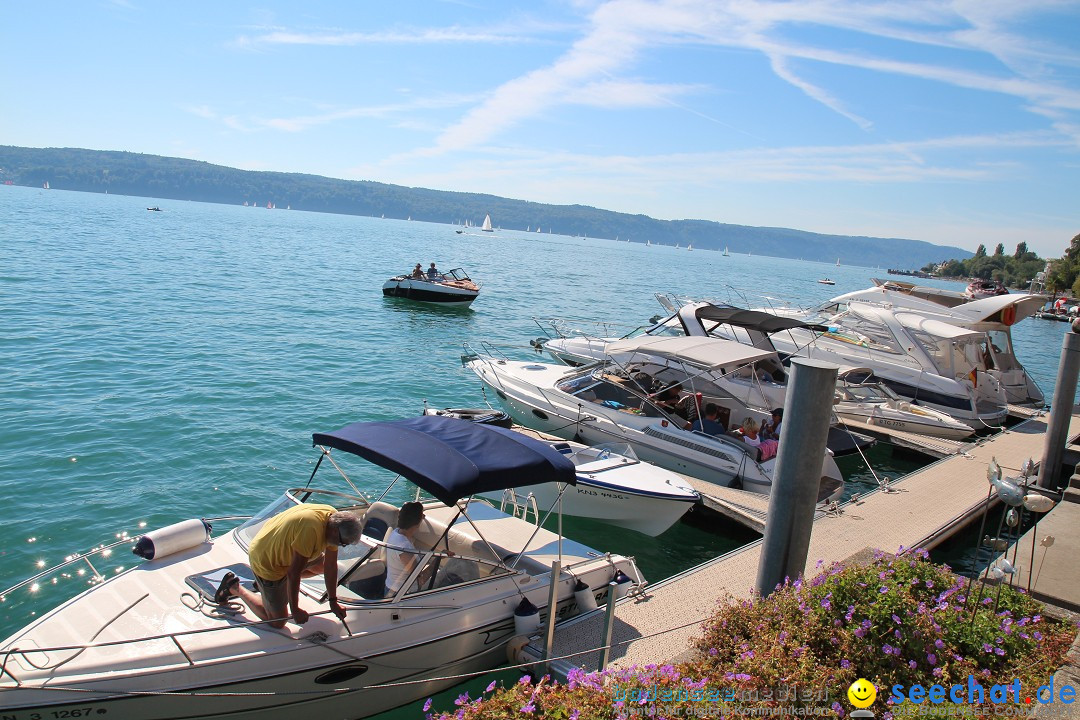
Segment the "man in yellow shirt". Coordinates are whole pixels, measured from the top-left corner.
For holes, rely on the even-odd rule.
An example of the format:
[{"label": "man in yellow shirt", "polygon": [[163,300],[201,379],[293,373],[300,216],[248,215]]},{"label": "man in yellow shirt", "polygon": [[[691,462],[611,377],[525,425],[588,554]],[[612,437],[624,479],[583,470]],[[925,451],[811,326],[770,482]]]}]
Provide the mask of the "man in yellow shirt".
[{"label": "man in yellow shirt", "polygon": [[301,578],[323,574],[331,611],[341,619],[346,612],[336,599],[338,546],[356,543],[361,535],[360,519],[352,513],[339,511],[330,505],[302,504],[290,508],[266,521],[249,546],[249,559],[260,593],[256,594],[243,587],[233,573],[227,573],[220,584],[215,598],[219,603],[237,595],[261,620],[272,620],[271,627],[283,628],[289,616],[298,624],[305,624],[310,614],[299,607],[299,588]]}]

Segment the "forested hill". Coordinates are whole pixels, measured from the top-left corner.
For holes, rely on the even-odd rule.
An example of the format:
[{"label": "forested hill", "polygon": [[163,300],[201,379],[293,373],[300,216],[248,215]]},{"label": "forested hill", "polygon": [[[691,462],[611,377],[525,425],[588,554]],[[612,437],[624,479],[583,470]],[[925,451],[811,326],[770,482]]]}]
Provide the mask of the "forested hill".
[{"label": "forested hill", "polygon": [[0,183],[60,189],[231,204],[273,204],[278,208],[451,223],[459,223],[467,219],[478,226],[488,213],[497,227],[518,230],[542,228],[543,232],[599,238],[628,239],[637,242],[721,250],[728,246],[731,252],[832,262],[839,258],[843,264],[913,269],[935,262],[971,257],[971,251],[907,239],[827,235],[783,228],[742,226],[701,220],[661,220],[578,205],[549,205],[488,195],[404,187],[368,181],[351,181],[304,174],[239,170],[198,161],[127,152],[0,146]]}]

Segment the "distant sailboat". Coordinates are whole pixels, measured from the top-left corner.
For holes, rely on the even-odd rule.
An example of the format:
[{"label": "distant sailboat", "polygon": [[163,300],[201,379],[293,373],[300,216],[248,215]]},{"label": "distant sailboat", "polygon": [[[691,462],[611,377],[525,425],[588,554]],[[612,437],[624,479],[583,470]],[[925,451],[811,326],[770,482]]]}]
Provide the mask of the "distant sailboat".
[{"label": "distant sailboat", "polygon": [[491,221],[489,213],[485,218],[484,222],[481,228],[482,231],[487,232],[494,232]]},{"label": "distant sailboat", "polygon": [[50,186],[48,181],[45,181],[43,185],[43,189],[47,189],[46,190],[50,189]]},{"label": "distant sailboat", "polygon": [[688,244],[687,250],[690,251],[692,251],[692,244]]},{"label": "distant sailboat", "polygon": [[527,226],[526,232],[530,232],[531,230],[531,225],[529,226]]},{"label": "distant sailboat", "polygon": [[647,239],[646,245],[649,246],[651,246],[651,241]]},{"label": "distant sailboat", "polygon": [[539,225],[536,231],[536,233],[540,233],[541,231],[541,229]]},{"label": "distant sailboat", "polygon": [[839,257],[836,262],[836,266],[840,266],[841,265]]},{"label": "distant sailboat", "polygon": [[723,254],[724,257],[730,257],[728,247],[726,246],[724,251]]}]

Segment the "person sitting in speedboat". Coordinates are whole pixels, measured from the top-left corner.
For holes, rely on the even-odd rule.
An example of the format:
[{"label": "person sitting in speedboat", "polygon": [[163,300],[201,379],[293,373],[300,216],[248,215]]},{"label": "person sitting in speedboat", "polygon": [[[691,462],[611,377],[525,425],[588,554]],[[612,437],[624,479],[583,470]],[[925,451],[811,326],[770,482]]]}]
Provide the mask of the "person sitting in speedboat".
[{"label": "person sitting in speedboat", "polygon": [[759,435],[760,424],[754,419],[747,416],[738,431],[745,443],[753,447],[759,447],[762,441]]},{"label": "person sitting in speedboat", "polygon": [[715,404],[710,402],[705,405],[703,418],[699,418],[695,420],[691,427],[692,431],[708,434],[713,436],[723,434],[725,430],[724,426],[719,422],[719,407]]},{"label": "person sitting in speedboat", "polygon": [[[422,503],[413,501],[402,504],[398,513],[397,526],[386,539],[387,550],[386,559],[386,597],[394,597],[411,573],[420,558],[421,552],[415,545],[415,539],[425,515]],[[422,588],[430,578],[431,565],[422,571],[414,585]],[[446,554],[453,557],[454,553],[447,549]]]},{"label": "person sitting in speedboat", "polygon": [[771,411],[771,419],[764,422],[761,427],[760,436],[762,440],[779,440],[781,426],[783,415],[783,408],[776,408]]},{"label": "person sitting in speedboat", "polygon": [[414,268],[411,275],[412,279],[424,279],[425,276],[420,263],[417,263]]},{"label": "person sitting in speedboat", "polygon": [[433,281],[438,279],[440,274],[436,267],[435,263],[433,261],[429,266],[427,273],[427,279]]}]

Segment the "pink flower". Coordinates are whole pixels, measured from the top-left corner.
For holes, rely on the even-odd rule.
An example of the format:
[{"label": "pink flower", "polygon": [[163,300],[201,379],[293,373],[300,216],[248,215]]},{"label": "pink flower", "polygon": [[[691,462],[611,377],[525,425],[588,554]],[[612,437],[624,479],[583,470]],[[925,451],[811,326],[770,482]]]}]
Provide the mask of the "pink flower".
[{"label": "pink flower", "polygon": [[425,703],[423,707],[423,711],[425,712],[429,711],[432,705],[432,698],[428,698]]}]

